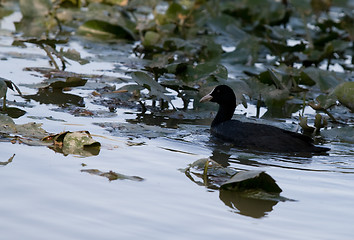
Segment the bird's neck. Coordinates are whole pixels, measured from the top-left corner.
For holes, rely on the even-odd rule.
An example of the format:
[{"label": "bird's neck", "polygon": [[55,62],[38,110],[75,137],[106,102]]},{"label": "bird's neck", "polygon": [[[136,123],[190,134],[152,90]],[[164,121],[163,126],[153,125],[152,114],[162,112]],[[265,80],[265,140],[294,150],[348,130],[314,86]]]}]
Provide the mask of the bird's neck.
[{"label": "bird's neck", "polygon": [[217,114],[214,119],[211,125],[212,127],[217,125],[221,123],[226,121],[231,120],[231,119],[233,115],[235,110],[235,106],[224,105],[220,105]]}]

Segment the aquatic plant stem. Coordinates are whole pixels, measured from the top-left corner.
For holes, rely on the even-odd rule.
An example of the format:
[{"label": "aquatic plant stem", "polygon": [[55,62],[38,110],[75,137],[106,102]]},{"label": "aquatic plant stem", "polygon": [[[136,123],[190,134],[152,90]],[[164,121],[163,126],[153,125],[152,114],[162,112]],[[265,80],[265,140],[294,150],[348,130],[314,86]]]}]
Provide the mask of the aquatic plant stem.
[{"label": "aquatic plant stem", "polygon": [[6,92],[3,98],[3,111],[6,111]]},{"label": "aquatic plant stem", "polygon": [[207,175],[209,164],[209,159],[207,159],[204,166],[203,177],[205,187],[206,186],[208,181],[208,177]]},{"label": "aquatic plant stem", "polygon": [[51,60],[55,68],[55,69],[59,70],[59,68],[58,64],[57,64],[49,50],[45,47],[43,46],[45,45],[39,44],[40,47],[45,51],[47,55]]}]

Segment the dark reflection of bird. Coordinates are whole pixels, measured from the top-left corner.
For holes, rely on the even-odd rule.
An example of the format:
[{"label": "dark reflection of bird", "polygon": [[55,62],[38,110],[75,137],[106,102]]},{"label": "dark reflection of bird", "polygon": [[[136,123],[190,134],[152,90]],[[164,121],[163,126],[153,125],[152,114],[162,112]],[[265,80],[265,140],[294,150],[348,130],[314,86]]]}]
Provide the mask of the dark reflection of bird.
[{"label": "dark reflection of bird", "polygon": [[209,101],[219,103],[219,109],[216,116],[211,125],[211,134],[216,137],[224,141],[233,143],[235,146],[252,150],[289,153],[322,153],[331,150],[327,148],[314,146],[312,138],[305,135],[289,131],[272,126],[263,124],[252,123],[235,120],[231,120],[236,107],[236,98],[232,89],[225,85],[219,85],[210,93],[203,97],[199,102],[204,102]]}]

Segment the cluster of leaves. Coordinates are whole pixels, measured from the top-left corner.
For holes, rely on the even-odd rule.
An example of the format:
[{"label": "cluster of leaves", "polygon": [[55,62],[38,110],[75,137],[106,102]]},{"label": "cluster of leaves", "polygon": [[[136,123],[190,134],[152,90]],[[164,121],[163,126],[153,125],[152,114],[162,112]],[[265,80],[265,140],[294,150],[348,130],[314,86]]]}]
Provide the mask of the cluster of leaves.
[{"label": "cluster of leaves", "polygon": [[[134,99],[146,109],[146,101],[151,99],[154,106],[160,100],[160,108],[168,108],[174,98],[181,98],[186,109],[190,102],[199,98],[203,89],[224,83],[231,85],[235,90],[239,100],[245,104],[244,94],[258,102],[258,106],[264,104],[270,109],[274,109],[272,116],[279,110],[284,116],[284,111],[289,109],[289,100],[296,99],[299,106],[303,101],[318,110],[327,111],[337,100],[354,111],[347,96],[353,95],[352,89],[343,96],[340,89],[336,89],[340,84],[352,81],[353,59],[353,30],[354,14],[347,1],[307,0],[298,1],[248,0],[243,1],[187,0],[173,1],[151,0],[101,0],[80,2],[80,0],[35,0],[32,8],[28,5],[28,1],[20,1],[21,10],[24,17],[22,24],[36,23],[41,16],[45,21],[46,25],[38,30],[37,37],[45,34],[47,38],[67,36],[67,33],[74,30],[79,34],[104,40],[121,39],[138,44],[132,44],[132,51],[142,62],[142,66],[135,69],[131,76],[134,83],[123,87],[134,94]],[[65,67],[64,52],[55,51],[48,40],[25,40],[41,46],[48,53],[48,45]],[[35,32],[28,33],[18,25],[26,37]],[[197,101],[193,101],[195,108],[199,107]],[[292,112],[300,109],[291,107]],[[81,11],[84,7],[88,11]]]},{"label": "cluster of leaves", "polygon": [[[149,99],[161,100],[161,107],[167,107],[163,102],[168,102],[172,104],[169,90],[176,91],[175,96],[183,99],[185,109],[191,100],[201,97],[196,90],[226,82],[235,88],[242,101],[242,94],[246,94],[251,98],[265,103],[268,108],[282,108],[288,100],[294,97],[302,99],[305,93],[308,101],[314,101],[320,93],[328,97],[339,84],[351,80],[353,66],[352,61],[354,36],[352,26],[354,20],[352,11],[346,10],[346,5],[336,6],[332,2],[322,0],[300,1],[207,1],[128,1],[121,5],[114,5],[120,14],[116,21],[100,19],[89,20],[78,29],[91,34],[107,32],[121,38],[138,40],[139,42],[133,50],[136,56],[145,60],[145,66],[132,74],[132,79],[138,84],[129,88],[134,91],[149,90],[149,95],[138,94],[139,102]],[[331,71],[335,65],[342,73]],[[232,51],[225,52],[222,48],[231,47]],[[238,74],[234,74],[232,68],[238,68]],[[349,101],[347,99],[342,103],[346,106]],[[255,67],[260,63],[262,68]],[[326,105],[320,107],[326,110]]]}]

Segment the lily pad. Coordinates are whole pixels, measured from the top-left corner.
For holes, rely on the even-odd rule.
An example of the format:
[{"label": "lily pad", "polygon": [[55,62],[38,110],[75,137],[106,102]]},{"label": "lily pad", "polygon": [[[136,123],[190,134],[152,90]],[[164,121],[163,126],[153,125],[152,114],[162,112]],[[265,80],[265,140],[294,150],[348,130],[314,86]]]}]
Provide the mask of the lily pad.
[{"label": "lily pad", "polygon": [[81,54],[77,51],[74,49],[68,49],[67,51],[63,51],[63,49],[61,49],[59,53],[63,55],[65,57],[72,60],[77,62],[81,64],[82,65],[89,63],[89,60],[81,58]]},{"label": "lily pad", "polygon": [[341,84],[334,89],[334,95],[337,97],[338,101],[348,108],[353,112],[354,112],[354,82],[346,82]]},{"label": "lily pad", "polygon": [[144,46],[149,46],[157,44],[160,38],[160,34],[157,33],[152,31],[149,31],[145,33],[144,40],[142,43]]},{"label": "lily pad", "polygon": [[[245,171],[237,172],[236,170],[226,167],[221,166],[220,164],[211,159],[207,158],[198,160],[182,171],[193,181],[199,185],[209,186],[207,188],[216,189],[234,191],[238,192],[253,191],[260,191],[270,193],[278,193],[282,192],[281,188],[277,185],[274,179],[269,175],[263,171]],[[203,180],[201,182],[196,180],[193,176],[196,176]]]},{"label": "lily pad", "polygon": [[334,128],[326,130],[322,130],[321,135],[327,139],[329,140],[336,141],[346,142],[350,143],[354,143],[354,127],[352,126],[344,126],[346,127],[338,128]]},{"label": "lily pad", "polygon": [[86,84],[87,80],[80,77],[69,77],[64,81],[58,81],[51,83],[48,87],[55,89],[61,89],[65,88],[70,87],[84,86]]},{"label": "lily pad", "polygon": [[111,24],[111,23],[100,20],[90,20],[81,25],[78,29],[78,33],[84,35],[92,35],[102,37],[109,37],[113,35],[114,36],[118,38],[129,40],[135,40],[136,38],[134,34],[128,29],[122,26]]},{"label": "lily pad", "polygon": [[15,124],[13,120],[9,117],[5,115],[1,114],[0,115],[0,133],[3,133],[13,135],[17,135],[34,140],[38,139],[38,140],[42,138],[48,134],[41,126],[43,125],[34,122],[23,124]]},{"label": "lily pad", "polygon": [[282,192],[281,188],[277,185],[274,179],[263,171],[257,171],[243,171],[236,174],[230,179],[221,185],[221,189],[224,189],[236,191],[243,191],[253,189],[266,191],[265,192],[279,193]]},{"label": "lily pad", "polygon": [[339,77],[336,73],[312,67],[310,67],[303,70],[303,72],[312,80],[316,83],[322,92],[328,92],[332,90],[340,83],[344,81],[343,79]]},{"label": "lily pad", "polygon": [[53,142],[53,146],[52,149],[58,152],[62,152],[64,155],[73,154],[77,155],[86,156],[98,155],[100,151],[101,144],[97,141],[93,140],[91,134],[87,131],[78,131],[74,132],[64,132],[59,134],[53,135],[48,136],[42,139],[42,141],[47,142]]},{"label": "lily pad", "polygon": [[171,105],[171,98],[165,94],[169,92],[162,86],[162,85],[157,82],[151,77],[147,74],[143,72],[133,72],[132,74],[132,78],[135,82],[144,87],[148,89],[150,93],[149,93],[152,97],[154,96],[158,98],[158,99],[162,99],[168,101]]},{"label": "lily pad", "polygon": [[24,0],[20,0],[20,9],[23,16],[26,17],[30,18],[41,17],[45,16],[48,14],[52,7],[52,1],[50,0],[30,0],[32,1]]}]

